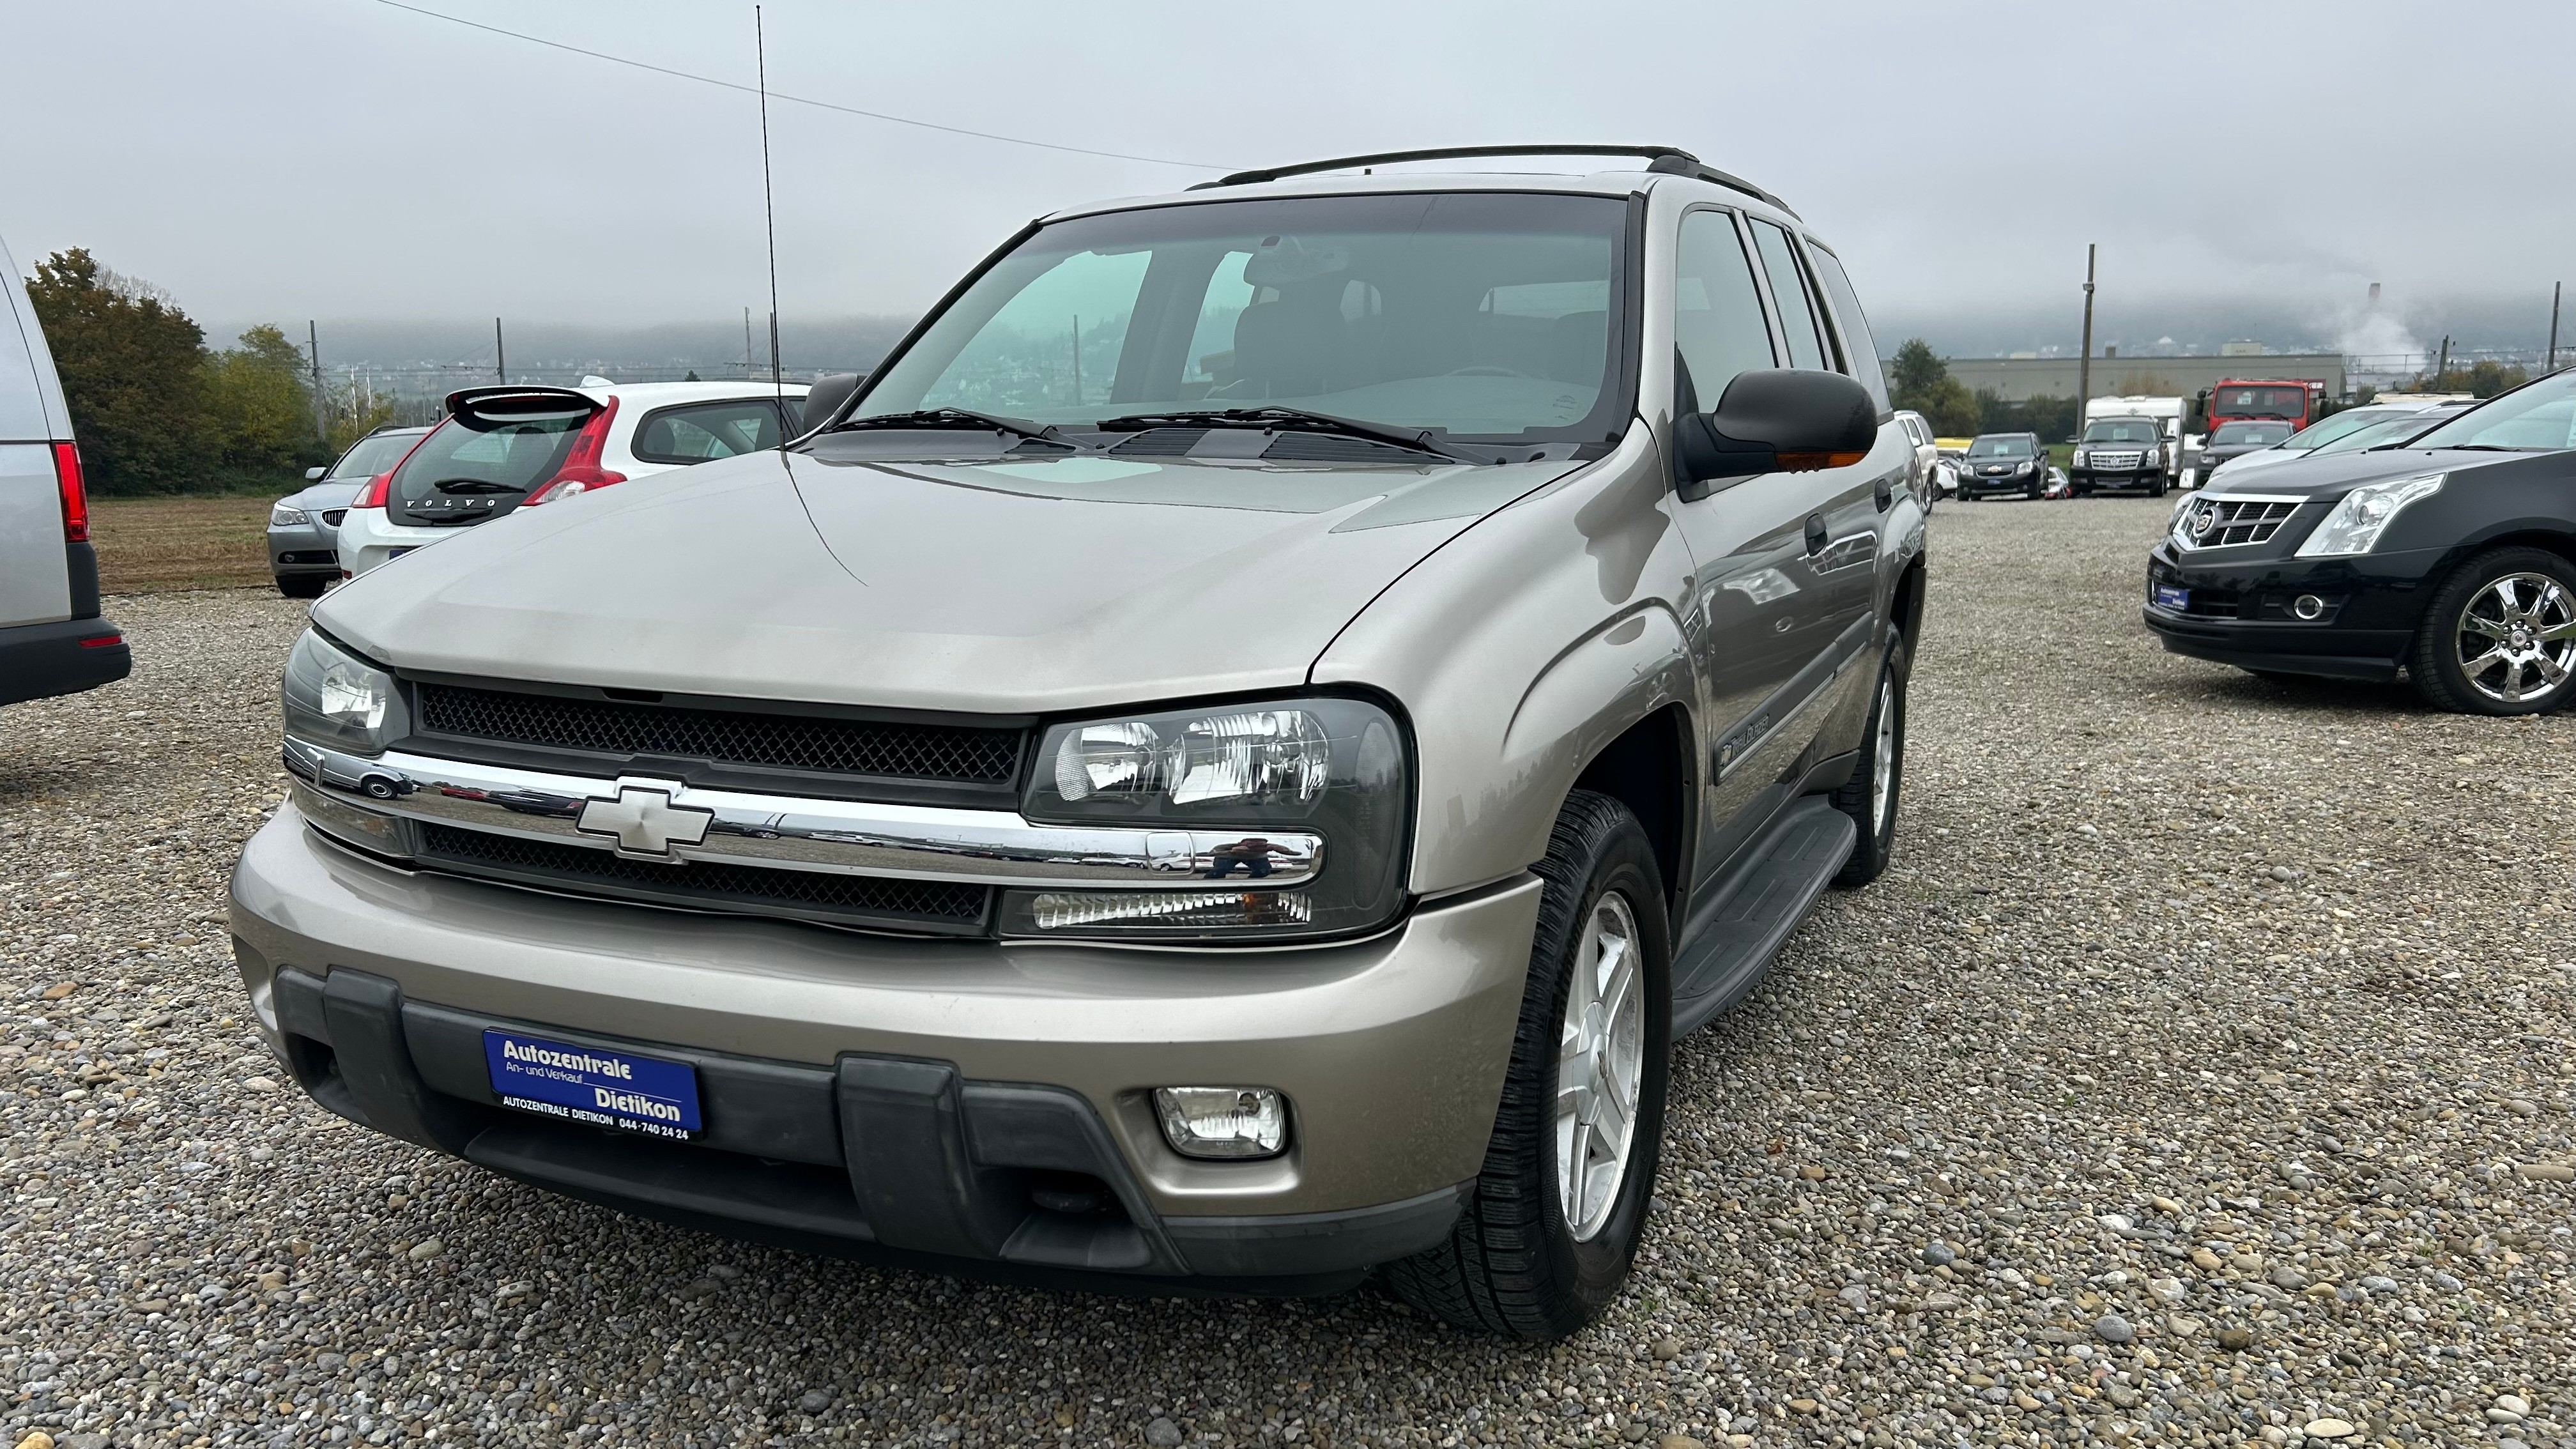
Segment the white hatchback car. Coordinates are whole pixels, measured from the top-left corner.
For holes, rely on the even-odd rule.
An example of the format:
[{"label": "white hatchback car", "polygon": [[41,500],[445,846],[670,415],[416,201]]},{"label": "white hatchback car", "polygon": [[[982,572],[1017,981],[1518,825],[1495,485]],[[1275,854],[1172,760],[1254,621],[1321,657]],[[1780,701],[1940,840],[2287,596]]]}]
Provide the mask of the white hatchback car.
[{"label": "white hatchback car", "polygon": [[460,390],[446,398],[447,416],[388,473],[377,475],[351,503],[337,533],[340,570],[347,579],[508,512],[702,462],[770,449],[801,431],[798,416],[806,384],[775,388],[755,382],[692,382],[619,385],[587,378],[581,387],[499,385]]}]

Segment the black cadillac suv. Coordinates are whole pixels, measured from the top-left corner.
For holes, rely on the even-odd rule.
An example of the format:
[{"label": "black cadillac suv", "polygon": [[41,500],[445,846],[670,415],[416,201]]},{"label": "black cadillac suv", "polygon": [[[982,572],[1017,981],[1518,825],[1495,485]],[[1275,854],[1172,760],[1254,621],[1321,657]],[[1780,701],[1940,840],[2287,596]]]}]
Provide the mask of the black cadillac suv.
[{"label": "black cadillac suv", "polygon": [[2533,714],[2567,703],[2576,669],[2576,371],[2563,371],[2490,400],[2403,445],[2302,458],[2219,481],[2176,507],[2168,535],[2150,552],[2144,620],[2170,650],[2254,671],[2389,680],[2402,673],[2437,707],[2489,715]]}]

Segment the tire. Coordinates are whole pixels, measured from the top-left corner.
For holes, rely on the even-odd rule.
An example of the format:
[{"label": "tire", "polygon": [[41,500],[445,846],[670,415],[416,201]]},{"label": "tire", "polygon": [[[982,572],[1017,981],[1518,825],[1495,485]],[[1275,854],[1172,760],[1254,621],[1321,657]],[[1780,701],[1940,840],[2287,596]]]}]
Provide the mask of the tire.
[{"label": "tire", "polygon": [[2152,498],[2162,498],[2167,495],[2168,485],[2164,475],[2158,472],[2150,478],[2147,485],[2147,495]]},{"label": "tire", "polygon": [[[1382,1269],[1389,1288],[1408,1304],[1457,1326],[1535,1342],[1562,1338],[1598,1317],[1613,1302],[1631,1267],[1658,1166],[1668,1070],[1670,1018],[1670,945],[1663,882],[1647,836],[1627,807],[1604,795],[1576,790],[1562,809],[1537,872],[1545,882],[1518,1027],[1483,1168],[1447,1242]],[[1634,1023],[1634,1109],[1618,1183],[1581,1211],[1593,1220],[1581,1238],[1569,1224],[1558,1166],[1563,1134],[1585,1135],[1557,1117],[1568,1000],[1582,953],[1615,901],[1624,908],[1633,992],[1643,994]]]},{"label": "tire", "polygon": [[2039,501],[2043,497],[2045,489],[2043,485],[2033,484],[2026,491],[2026,499],[2030,501]]},{"label": "tire", "polygon": [[[2576,638],[2547,639],[2539,636],[2563,628],[2576,628],[2576,566],[2557,554],[2530,547],[2504,547],[2478,555],[2457,566],[2433,592],[2406,663],[2412,684],[2431,705],[2456,712],[2494,716],[2533,715],[2562,707],[2576,692]],[[2472,672],[2464,655],[2480,648],[2493,661]],[[2512,633],[2517,617],[2524,622],[2519,649]],[[2543,670],[2543,663],[2560,671],[2552,682]]]},{"label": "tire", "polygon": [[1903,776],[1907,685],[1910,672],[1910,651],[1901,636],[1890,644],[1883,658],[1862,738],[1861,758],[1852,780],[1832,793],[1833,805],[1853,819],[1859,834],[1852,854],[1832,883],[1846,890],[1868,885],[1882,874],[1891,859]]},{"label": "tire", "polygon": [[326,591],[329,581],[328,577],[323,575],[277,575],[274,580],[281,596],[294,599],[311,599],[321,597]]}]

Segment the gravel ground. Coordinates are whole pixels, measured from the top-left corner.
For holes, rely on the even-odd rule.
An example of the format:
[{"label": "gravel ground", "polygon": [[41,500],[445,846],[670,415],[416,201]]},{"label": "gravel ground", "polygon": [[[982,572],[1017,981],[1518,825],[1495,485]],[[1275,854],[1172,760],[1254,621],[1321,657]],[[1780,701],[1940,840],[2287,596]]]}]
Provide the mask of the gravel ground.
[{"label": "gravel ground", "polygon": [[2562,786],[2572,724],[2433,716],[2399,688],[2279,685],[2162,654],[2136,620],[2141,558],[2162,502],[1946,506],[1935,520],[1936,581],[1914,689],[1912,765],[1897,869],[1870,891],[1832,897],[1747,1007],[1679,1047],[1661,1204],[1631,1288],[1602,1324],[1553,1349],[1491,1343],[1428,1323],[1373,1289],[1311,1303],[1139,1300],[1000,1289],[746,1248],[542,1196],[341,1123],[275,1082],[227,958],[220,886],[240,843],[278,792],[272,679],[301,609],[257,592],[119,598],[141,665],[126,685],[0,715],[0,1089],[10,1092],[0,1206],[0,1444],[609,1443],[1121,1444],[1728,1443],[2576,1444],[2576,1275],[2570,1275],[2576,958],[2563,930],[2576,837]]}]

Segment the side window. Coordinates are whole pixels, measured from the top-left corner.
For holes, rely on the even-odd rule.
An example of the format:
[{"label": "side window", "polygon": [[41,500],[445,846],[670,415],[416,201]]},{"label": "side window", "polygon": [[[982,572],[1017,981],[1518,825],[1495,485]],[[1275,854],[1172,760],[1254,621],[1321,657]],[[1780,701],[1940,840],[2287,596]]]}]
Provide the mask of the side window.
[{"label": "side window", "polygon": [[776,448],[780,438],[780,416],[775,402],[768,399],[727,400],[664,409],[647,417],[637,431],[630,449],[638,459],[656,463],[686,465]]},{"label": "side window", "polygon": [[1777,366],[1753,273],[1730,214],[1703,209],[1685,214],[1680,230],[1676,276],[1674,334],[1689,393],[1677,399],[1678,407],[1702,411],[1714,408],[1729,382],[1741,372]]},{"label": "side window", "polygon": [[1891,406],[1878,351],[1854,289],[1840,261],[1831,251],[1810,242],[1809,251],[1839,324],[1848,362],[1855,377],[1867,388],[1880,409],[1885,410]]},{"label": "side window", "polygon": [[1757,220],[1751,223],[1782,323],[1792,368],[1834,370],[1788,234],[1778,226]]}]

